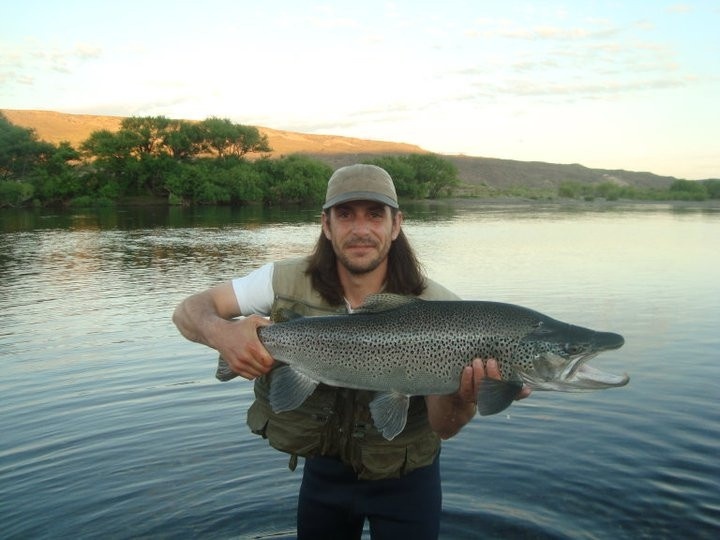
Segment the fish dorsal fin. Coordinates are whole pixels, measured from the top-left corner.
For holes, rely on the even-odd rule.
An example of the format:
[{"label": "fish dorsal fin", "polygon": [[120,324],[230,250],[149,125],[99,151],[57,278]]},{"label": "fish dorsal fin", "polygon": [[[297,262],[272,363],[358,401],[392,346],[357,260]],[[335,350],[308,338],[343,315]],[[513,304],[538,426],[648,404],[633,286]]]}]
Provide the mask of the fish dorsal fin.
[{"label": "fish dorsal fin", "polygon": [[392,391],[390,392],[378,392],[370,403],[369,406],[375,427],[387,440],[391,440],[404,430],[407,420],[407,416],[409,404],[409,396]]},{"label": "fish dorsal fin", "polygon": [[413,303],[422,301],[415,297],[388,293],[381,293],[368,296],[362,305],[353,312],[358,313],[377,313],[392,310]]},{"label": "fish dorsal fin", "polygon": [[317,386],[319,382],[297,371],[288,365],[283,365],[274,369],[271,373],[271,379],[269,400],[272,410],[277,413],[293,410],[298,407],[311,395]]},{"label": "fish dorsal fin", "polygon": [[303,318],[303,315],[293,310],[286,308],[278,308],[272,311],[270,318],[273,322],[286,322],[297,319]]}]

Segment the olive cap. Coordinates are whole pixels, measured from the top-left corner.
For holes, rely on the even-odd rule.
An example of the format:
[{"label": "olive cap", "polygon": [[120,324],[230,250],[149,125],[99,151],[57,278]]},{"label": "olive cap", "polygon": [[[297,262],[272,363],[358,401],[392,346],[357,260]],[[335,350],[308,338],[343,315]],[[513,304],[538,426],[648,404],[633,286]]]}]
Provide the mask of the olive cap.
[{"label": "olive cap", "polygon": [[361,200],[377,201],[393,208],[399,208],[395,187],[391,176],[382,168],[374,165],[366,164],[357,164],[343,167],[335,171],[329,180],[323,210],[345,202]]}]

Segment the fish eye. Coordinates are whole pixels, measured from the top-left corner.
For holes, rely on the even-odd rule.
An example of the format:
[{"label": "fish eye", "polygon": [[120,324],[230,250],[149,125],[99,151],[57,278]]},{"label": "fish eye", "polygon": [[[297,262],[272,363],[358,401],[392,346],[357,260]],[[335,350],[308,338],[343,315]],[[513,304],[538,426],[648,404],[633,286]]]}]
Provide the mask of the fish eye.
[{"label": "fish eye", "polygon": [[566,343],[564,347],[565,352],[570,355],[576,355],[582,353],[584,349],[584,348],[581,344]]}]

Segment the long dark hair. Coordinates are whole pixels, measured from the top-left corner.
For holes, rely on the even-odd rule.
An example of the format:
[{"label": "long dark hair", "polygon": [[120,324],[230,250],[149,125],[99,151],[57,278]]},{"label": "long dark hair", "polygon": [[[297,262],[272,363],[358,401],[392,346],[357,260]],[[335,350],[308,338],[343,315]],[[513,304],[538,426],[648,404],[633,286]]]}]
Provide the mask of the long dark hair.
[{"label": "long dark hair", "polygon": [[[397,238],[393,241],[388,254],[388,267],[385,292],[406,295],[420,295],[426,287],[423,269],[402,229]],[[312,285],[331,306],[344,304],[343,292],[337,270],[337,259],[332,244],[321,231],[319,238],[310,257],[306,273],[311,276]]]}]

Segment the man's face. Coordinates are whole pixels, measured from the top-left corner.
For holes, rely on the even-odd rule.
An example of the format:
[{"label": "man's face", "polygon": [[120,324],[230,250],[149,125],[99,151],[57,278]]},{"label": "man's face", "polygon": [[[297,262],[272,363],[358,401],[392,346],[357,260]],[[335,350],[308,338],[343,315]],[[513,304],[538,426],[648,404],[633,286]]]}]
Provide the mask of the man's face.
[{"label": "man's face", "polygon": [[352,274],[363,274],[373,271],[386,261],[392,242],[399,234],[403,215],[398,211],[394,218],[388,206],[372,201],[353,201],[334,206],[322,215],[323,233],[331,242],[339,262]]}]

